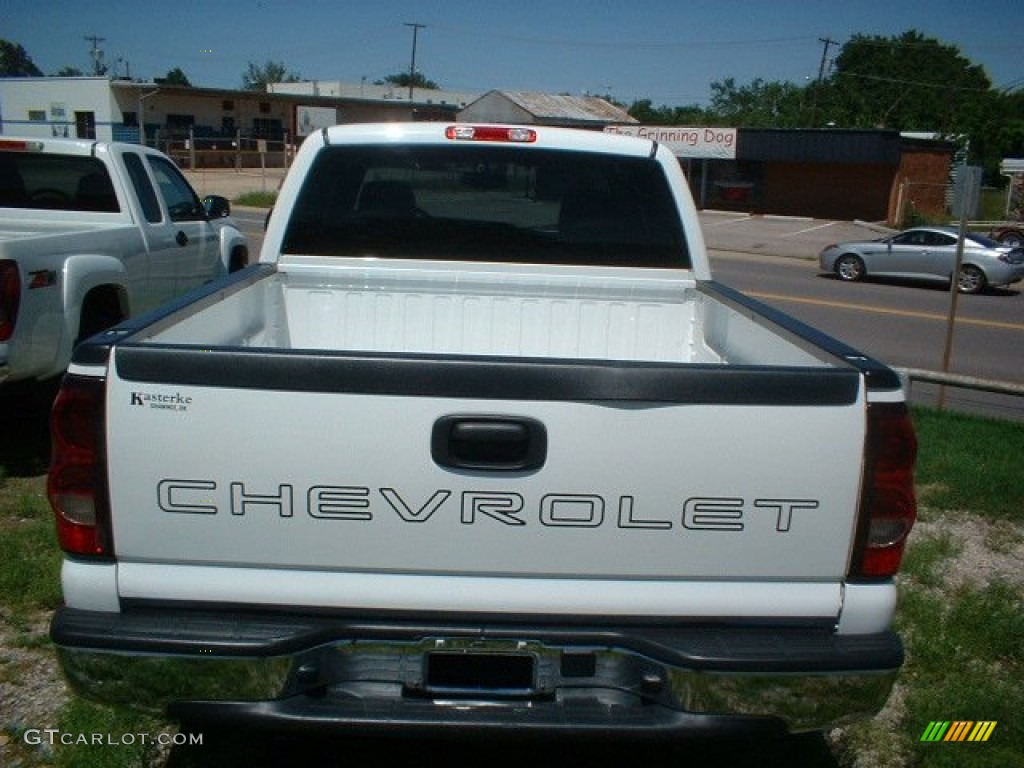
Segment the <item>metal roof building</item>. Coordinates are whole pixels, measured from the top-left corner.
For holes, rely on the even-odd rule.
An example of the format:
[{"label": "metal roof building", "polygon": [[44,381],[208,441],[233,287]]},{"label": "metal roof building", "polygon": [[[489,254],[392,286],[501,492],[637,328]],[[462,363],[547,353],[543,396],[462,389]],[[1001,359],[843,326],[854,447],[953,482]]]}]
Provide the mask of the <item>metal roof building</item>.
[{"label": "metal roof building", "polygon": [[604,129],[607,125],[626,124],[636,124],[637,120],[622,109],[602,98],[590,96],[576,96],[525,91],[491,90],[458,112],[458,120],[468,122],[491,122],[525,124],[540,124],[553,126]]}]

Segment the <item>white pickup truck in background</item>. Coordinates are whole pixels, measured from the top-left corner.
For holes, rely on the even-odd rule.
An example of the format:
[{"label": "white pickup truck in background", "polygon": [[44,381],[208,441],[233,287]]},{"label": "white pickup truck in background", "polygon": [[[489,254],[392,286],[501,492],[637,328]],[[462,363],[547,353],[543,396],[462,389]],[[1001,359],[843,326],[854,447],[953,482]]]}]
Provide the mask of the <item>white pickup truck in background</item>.
[{"label": "white pickup truck in background", "polygon": [[50,378],[65,371],[74,345],[85,337],[248,264],[247,241],[228,216],[230,209],[226,199],[212,196],[202,202],[171,160],[161,153],[138,145],[81,140],[0,138],[0,382]]},{"label": "white pickup truck in background", "polygon": [[64,553],[63,601],[50,629],[67,676],[84,695],[189,720],[214,719],[385,732],[662,734],[815,731],[879,711],[903,663],[903,643],[892,627],[900,556],[916,516],[913,482],[916,443],[899,378],[884,365],[715,281],[686,181],[672,152],[648,140],[557,128],[423,123],[336,126],[308,137],[284,183],[264,241],[260,263],[80,344],[54,406],[49,492]]}]

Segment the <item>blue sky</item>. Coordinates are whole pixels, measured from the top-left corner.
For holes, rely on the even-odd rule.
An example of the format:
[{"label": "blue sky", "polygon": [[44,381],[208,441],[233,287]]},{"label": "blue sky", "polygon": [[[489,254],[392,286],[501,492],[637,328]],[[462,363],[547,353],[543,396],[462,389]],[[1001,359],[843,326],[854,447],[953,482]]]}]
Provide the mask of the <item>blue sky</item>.
[{"label": "blue sky", "polygon": [[[417,70],[447,89],[484,92],[493,88],[608,94],[625,103],[647,97],[657,105],[707,104],[711,82],[731,77],[742,86],[757,78],[803,83],[817,77],[826,37],[841,44],[855,34],[894,36],[911,29],[957,47],[973,63],[984,65],[995,86],[1024,86],[1024,2],[1020,0],[842,0],[693,0],[628,2],[446,0],[437,4],[380,0],[356,3],[345,0],[259,0],[52,2],[45,0],[4,0],[0,38],[21,44],[46,75],[70,65],[89,72],[91,36],[102,37],[105,62],[119,73],[152,80],[179,66],[195,86],[238,88],[249,62],[279,61],[304,79],[372,82],[409,69],[414,23],[426,25],[417,33]],[[830,45],[830,58],[840,46]]]}]

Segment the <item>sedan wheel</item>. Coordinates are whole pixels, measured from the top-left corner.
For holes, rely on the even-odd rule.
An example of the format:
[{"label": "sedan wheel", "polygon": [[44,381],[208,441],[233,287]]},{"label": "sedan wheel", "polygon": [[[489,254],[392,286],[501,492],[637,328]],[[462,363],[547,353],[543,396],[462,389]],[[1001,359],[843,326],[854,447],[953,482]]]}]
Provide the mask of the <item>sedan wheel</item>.
[{"label": "sedan wheel", "polygon": [[968,294],[975,294],[981,292],[985,287],[987,282],[984,274],[978,267],[971,265],[964,265],[961,269],[958,282],[958,290],[963,293]]},{"label": "sedan wheel", "polygon": [[861,258],[852,254],[845,254],[840,256],[835,265],[835,271],[839,278],[845,281],[856,281],[862,279],[865,274],[865,267]]}]

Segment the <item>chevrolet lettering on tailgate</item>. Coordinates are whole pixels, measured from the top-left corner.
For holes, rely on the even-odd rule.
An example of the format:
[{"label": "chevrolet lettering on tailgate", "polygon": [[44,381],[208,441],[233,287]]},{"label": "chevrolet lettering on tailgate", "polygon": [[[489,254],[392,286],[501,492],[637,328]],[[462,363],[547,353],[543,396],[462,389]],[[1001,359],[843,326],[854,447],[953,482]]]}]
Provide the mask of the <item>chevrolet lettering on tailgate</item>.
[{"label": "chevrolet lettering on tailgate", "polygon": [[597,494],[546,494],[531,504],[522,494],[485,490],[437,490],[421,503],[410,503],[394,488],[316,485],[305,489],[281,483],[269,492],[254,493],[242,482],[229,482],[227,493],[218,494],[218,484],[212,480],[164,479],[157,484],[157,496],[160,510],[172,513],[211,515],[230,512],[234,516],[270,511],[283,518],[293,518],[297,512],[317,519],[367,521],[382,513],[393,514],[407,523],[425,523],[438,513],[444,516],[456,515],[461,524],[473,524],[484,518],[511,526],[526,526],[529,519],[548,527],[596,528],[607,523],[622,529],[669,529],[679,525],[688,530],[744,531],[753,515],[771,520],[775,532],[786,533],[793,524],[795,512],[818,509],[819,502],[812,499],[755,499],[748,504],[744,499],[733,497],[693,497],[680,501],[680,519],[673,520],[642,516],[636,509],[636,496],[607,497]]}]

